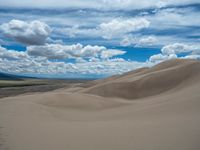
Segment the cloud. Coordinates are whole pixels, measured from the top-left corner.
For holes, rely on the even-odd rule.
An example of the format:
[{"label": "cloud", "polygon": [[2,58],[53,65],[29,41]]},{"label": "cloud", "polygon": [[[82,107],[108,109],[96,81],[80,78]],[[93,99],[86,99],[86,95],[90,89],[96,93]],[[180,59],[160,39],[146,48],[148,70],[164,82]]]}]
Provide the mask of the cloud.
[{"label": "cloud", "polygon": [[[81,22],[79,22],[80,26],[76,25],[73,26],[69,25],[66,27],[55,28],[54,31],[55,32],[60,35],[68,36],[70,38],[82,37],[87,38],[99,38],[99,37],[103,38],[107,40],[117,39],[121,39],[123,36],[133,32],[139,31],[142,29],[150,27],[150,23],[147,19],[139,17],[131,18],[127,19],[123,18],[111,19],[115,17],[113,16],[107,16],[107,17],[102,14],[98,12],[95,12],[96,13],[94,14],[100,16],[97,18],[92,18],[97,16],[92,16],[91,17],[91,18],[85,21],[89,21],[84,23],[81,27]],[[113,14],[108,12],[108,15],[113,15]],[[93,21],[95,23],[91,25],[90,25]],[[91,13],[95,13],[93,12],[91,12]]]},{"label": "cloud", "polygon": [[180,43],[176,43],[168,45],[167,45],[162,48],[161,51],[164,55],[177,54],[189,52],[198,53],[200,52],[200,45],[195,45],[197,44],[193,45],[192,43],[192,45]]},{"label": "cloud", "polygon": [[0,45],[6,45],[7,44],[6,41],[5,41],[1,39],[0,40]]},{"label": "cloud", "polygon": [[94,46],[88,45],[84,47],[81,47],[83,48],[79,51],[77,51],[75,56],[80,57],[90,58],[95,57],[99,57],[103,51],[107,51],[107,49],[103,46]]},{"label": "cloud", "polygon": [[120,40],[120,45],[123,46],[129,46],[133,45],[137,43],[137,38],[132,36],[133,35],[126,35],[126,37],[125,35],[121,41]]},{"label": "cloud", "polygon": [[118,50],[107,49],[106,47],[102,46],[92,46],[90,45],[84,46],[81,44],[68,45],[56,44],[45,44],[47,45],[37,46],[28,46],[27,49],[27,53],[32,56],[36,56],[45,57],[48,59],[62,59],[75,58],[73,59],[80,58],[84,59],[91,58],[104,58],[102,59],[110,58],[114,56],[121,55],[125,53],[124,51]]},{"label": "cloud", "polygon": [[[100,30],[99,26],[103,23],[108,23],[116,19],[122,21],[126,20],[130,20],[134,18],[144,18],[152,23],[150,25],[147,29],[129,33],[133,36],[138,38],[143,37],[154,36],[159,37],[159,47],[165,45],[175,42],[200,42],[197,34],[200,30],[199,27],[200,21],[196,18],[200,15],[198,9],[198,5],[192,5],[177,7],[172,5],[169,7],[164,7],[161,9],[156,8],[154,12],[154,8],[150,9],[139,9],[134,11],[130,10],[124,9],[124,11],[116,10],[107,10],[107,11],[95,9],[85,9],[83,10],[79,8],[69,9],[64,9],[59,11],[59,9],[17,9],[5,8],[5,11],[0,12],[0,23],[8,22],[12,19],[24,20],[31,23],[31,20],[39,20],[44,22],[51,26],[52,29],[51,38],[55,40],[59,39],[63,39],[63,41],[71,44],[80,42],[84,44],[100,45],[104,45],[119,44],[123,37],[128,35],[127,34],[121,35],[116,36],[111,39],[102,39],[102,37],[107,35]],[[110,3],[114,3],[111,0]],[[143,15],[140,14],[143,12]]]},{"label": "cloud", "polygon": [[[88,8],[107,9],[111,10],[109,9],[138,9],[151,8],[157,6],[163,6],[163,4],[160,1],[156,0],[147,0],[149,1],[143,0],[139,0],[141,1],[135,0],[111,0],[113,1],[107,0],[75,0],[71,1],[61,0],[51,0],[35,1],[31,1],[23,0],[19,1],[15,0],[7,0],[1,3],[0,2],[0,6],[5,7],[20,7],[39,8]],[[199,3],[199,0],[175,0],[177,1],[171,0],[165,0],[165,4],[164,6],[174,5],[182,5],[194,3]],[[158,1],[159,2],[161,3],[159,5]]]},{"label": "cloud", "polygon": [[0,58],[3,59],[13,60],[17,60],[25,58],[27,58],[27,54],[23,52],[19,52],[14,50],[8,50],[0,46]]},{"label": "cloud", "polygon": [[101,56],[99,56],[103,59],[105,59],[112,58],[114,56],[122,55],[126,53],[125,51],[117,50],[110,50],[108,51],[103,51],[101,52]]},{"label": "cloud", "polygon": [[120,43],[121,46],[129,46],[133,45],[135,47],[150,47],[155,46],[159,44],[158,41],[157,37],[156,36],[152,36],[138,37],[134,37],[131,35],[127,35],[127,37],[126,35]]},{"label": "cloud", "polygon": [[181,58],[190,59],[195,59],[200,60],[200,55],[188,55],[186,56]]},{"label": "cloud", "polygon": [[149,60],[150,62],[157,63],[167,60],[172,59],[176,59],[177,57],[178,56],[174,54],[166,55],[161,54],[157,54],[152,56],[149,58]]},{"label": "cloud", "polygon": [[[173,7],[169,8],[158,9],[153,13],[155,14],[147,15],[144,17],[149,20],[151,23],[151,27],[156,29],[174,29],[193,26],[199,26],[200,22],[198,19],[195,19],[199,16],[200,12],[194,7],[188,7],[182,8]],[[198,8],[198,5],[197,6]]]},{"label": "cloud", "polygon": [[59,44],[45,44],[47,45],[35,46],[28,46],[27,48],[27,52],[29,55],[39,57],[37,56],[44,57],[45,57],[49,59],[66,59],[72,57],[72,55],[75,55],[75,52],[80,50],[81,48],[82,50],[82,45],[79,44],[75,45],[64,45],[66,46]]},{"label": "cloud", "polygon": [[35,20],[36,21],[27,22],[19,20],[11,20],[10,22],[0,25],[0,31],[6,36],[21,43],[29,45],[40,45],[44,44],[46,40],[49,36],[51,32],[51,30],[49,26],[43,22]]},{"label": "cloud", "polygon": [[113,19],[112,21],[105,23],[100,24],[99,26],[99,30],[101,31],[103,38],[107,39],[118,38],[122,36],[131,32],[139,31],[140,30],[144,28],[148,28],[150,24],[151,23],[147,20],[143,18],[134,18],[132,19]]},{"label": "cloud", "polygon": [[154,62],[159,62],[164,61],[169,59],[173,59],[179,57],[176,55],[181,54],[187,53],[186,54],[186,55],[182,57],[179,58],[196,59],[200,59],[200,45],[192,44],[176,43],[173,44],[171,44],[164,46],[163,47],[161,50],[161,54],[157,54],[150,57],[149,60],[149,61]]},{"label": "cloud", "polygon": [[162,0],[163,1],[159,1],[155,4],[158,8],[162,8],[166,6],[167,4],[167,2]]},{"label": "cloud", "polygon": [[138,47],[146,47],[147,45],[147,47],[156,45],[157,43],[158,45],[158,39],[154,36],[147,36],[149,37],[144,37],[140,39],[139,40],[136,44],[135,46]]},{"label": "cloud", "polygon": [[[80,77],[84,75],[111,75],[123,73],[137,68],[146,66],[150,66],[153,64],[149,62],[147,63],[145,62],[127,61],[121,58],[111,58],[110,57],[114,56],[110,53],[107,55],[105,55],[105,58],[109,58],[111,59],[104,59],[92,57],[93,61],[89,60],[88,62],[80,57],[76,58],[78,62],[72,63],[64,61],[58,61],[60,62],[48,60],[47,58],[39,56],[38,57],[34,57],[30,55],[29,56],[27,52],[18,52],[14,50],[7,50],[6,48],[0,47],[0,70],[4,72],[14,73],[25,74],[44,75],[50,77],[54,75],[57,77],[61,75],[63,77]],[[110,51],[114,51],[112,52],[116,54],[115,55],[121,54],[123,53],[117,50],[107,50]],[[72,45],[75,47],[82,47],[77,45],[76,45]],[[84,48],[83,46],[82,49]],[[93,60],[96,59],[95,61]]]},{"label": "cloud", "polygon": [[[72,77],[81,77],[85,75],[89,76],[90,75],[110,75],[119,74],[136,69],[142,67],[149,67],[157,63],[165,60],[177,58],[178,57],[176,54],[172,53],[163,54],[163,53],[151,56],[147,62],[128,61],[119,57],[113,58],[115,56],[122,55],[126,52],[123,51],[106,49],[105,47],[87,45],[89,46],[84,46],[80,44],[70,45],[48,44],[41,46],[28,46],[26,51],[20,52],[13,50],[9,50],[3,47],[0,47],[0,70],[4,72],[24,74],[44,75],[49,77],[53,76]],[[192,53],[180,58],[187,58],[200,59],[200,54],[193,54],[193,52],[197,52],[198,45],[189,45],[194,47],[191,52]],[[75,61],[74,63],[65,61],[66,60],[60,60],[65,57],[65,52],[70,55],[70,57],[74,56]],[[28,52],[28,48],[31,47],[37,49],[37,53],[33,55]],[[46,47],[50,47],[51,50],[41,54],[40,51],[46,49]],[[62,51],[55,55],[54,53],[61,48],[63,48]],[[53,56],[60,61],[51,61],[52,56]],[[84,59],[87,57],[92,57],[88,59]],[[45,49],[38,49],[43,47]],[[62,58],[60,53],[63,54]],[[95,51],[95,53],[91,52]],[[57,47],[57,49],[54,48]]]},{"label": "cloud", "polygon": [[[139,1],[131,0],[116,0],[112,1],[108,0],[76,0],[72,2],[61,0],[56,1],[52,0],[45,0],[41,2],[32,2],[23,0],[19,1],[8,0],[0,4],[2,6],[10,1],[10,6],[17,7],[25,7],[16,9],[10,8],[1,8],[5,10],[0,12],[0,28],[1,32],[0,36],[3,40],[0,44],[5,46],[4,42],[7,42],[6,46],[10,48],[16,46],[15,40],[27,45],[27,51],[23,52],[18,52],[14,50],[8,50],[1,47],[0,56],[0,70],[22,73],[55,74],[96,74],[112,74],[121,73],[139,67],[156,63],[165,60],[179,57],[184,58],[192,58],[199,59],[199,27],[200,21],[197,19],[199,15],[198,5],[190,5],[186,6],[184,4],[196,2],[192,0],[160,0]],[[148,62],[137,62],[119,58],[126,52],[121,50],[109,49],[105,47],[118,47],[119,43],[124,46],[141,47],[152,47],[154,46],[161,47],[161,53],[147,58],[147,55],[141,56]],[[49,9],[29,9],[28,6],[32,7],[51,8]],[[68,7],[65,9],[50,9],[53,7]],[[33,22],[40,22],[36,25],[31,25]],[[176,7],[177,4],[184,5],[180,7]],[[95,8],[93,9],[80,9],[82,8]],[[18,19],[20,20],[9,21],[12,19]],[[149,7],[152,9],[140,9]],[[9,39],[15,39],[14,43]],[[3,34],[7,36],[8,38],[4,38]],[[81,42],[83,44],[72,44]],[[94,45],[105,45],[103,46],[92,46]],[[45,25],[49,29],[46,31]],[[41,20],[39,21],[31,21],[33,20]]]}]

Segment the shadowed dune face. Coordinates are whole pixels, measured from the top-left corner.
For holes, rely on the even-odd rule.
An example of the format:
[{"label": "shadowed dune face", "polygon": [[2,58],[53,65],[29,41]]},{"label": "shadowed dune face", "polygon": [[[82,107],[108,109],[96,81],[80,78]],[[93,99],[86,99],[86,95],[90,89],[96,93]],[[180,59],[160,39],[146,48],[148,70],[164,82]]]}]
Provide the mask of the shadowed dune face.
[{"label": "shadowed dune face", "polygon": [[126,74],[118,77],[110,78],[105,83],[105,80],[99,81],[94,85],[83,91],[83,92],[97,95],[105,97],[118,97],[128,99],[135,99],[161,94],[170,90],[177,88],[182,88],[190,86],[191,84],[195,84],[199,83],[200,79],[200,62],[193,60],[172,60],[157,65],[151,68],[147,69],[140,69]]}]

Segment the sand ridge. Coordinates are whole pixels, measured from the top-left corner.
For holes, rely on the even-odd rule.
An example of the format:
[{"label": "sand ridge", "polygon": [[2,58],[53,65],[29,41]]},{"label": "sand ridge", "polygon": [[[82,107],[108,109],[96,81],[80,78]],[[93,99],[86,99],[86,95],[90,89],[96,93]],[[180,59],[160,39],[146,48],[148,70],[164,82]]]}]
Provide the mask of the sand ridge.
[{"label": "sand ridge", "polygon": [[174,61],[170,61],[163,63],[162,63],[151,68],[142,70],[141,72],[141,69],[137,70],[134,72],[128,73],[124,75],[112,78],[109,78],[109,80],[100,82],[88,88],[83,90],[83,92],[99,95],[105,97],[119,97],[132,100],[132,99],[136,99],[154,95],[160,94],[167,91],[177,87],[183,85],[182,87],[186,87],[190,85],[191,84],[195,84],[196,80],[200,80],[200,62],[192,60],[186,60],[188,61],[180,60],[172,60]]}]

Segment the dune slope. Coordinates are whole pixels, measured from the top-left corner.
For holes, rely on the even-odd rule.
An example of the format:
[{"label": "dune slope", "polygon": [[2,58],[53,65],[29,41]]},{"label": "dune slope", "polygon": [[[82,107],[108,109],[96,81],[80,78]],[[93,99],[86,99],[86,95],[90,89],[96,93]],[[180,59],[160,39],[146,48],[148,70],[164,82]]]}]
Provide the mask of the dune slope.
[{"label": "dune slope", "polygon": [[101,83],[100,81],[96,84],[87,89],[83,90],[83,92],[93,94],[99,95],[105,97],[118,97],[128,99],[136,99],[154,95],[160,94],[181,86],[184,87],[190,86],[190,84],[195,84],[197,80],[200,81],[200,63],[199,61],[191,60],[172,60],[160,64],[154,67],[147,69],[145,69],[141,71],[141,69],[134,72],[127,73],[127,74],[112,78],[110,78],[106,82],[104,79]]}]

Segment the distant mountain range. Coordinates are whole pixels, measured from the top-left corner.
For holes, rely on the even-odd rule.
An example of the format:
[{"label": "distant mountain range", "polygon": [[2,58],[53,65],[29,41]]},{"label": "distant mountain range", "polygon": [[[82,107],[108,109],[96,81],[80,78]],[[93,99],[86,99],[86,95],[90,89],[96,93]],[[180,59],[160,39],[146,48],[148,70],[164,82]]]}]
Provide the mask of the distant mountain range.
[{"label": "distant mountain range", "polygon": [[26,78],[31,78],[33,77],[22,76],[16,75],[5,73],[0,72],[0,80],[22,80]]}]

